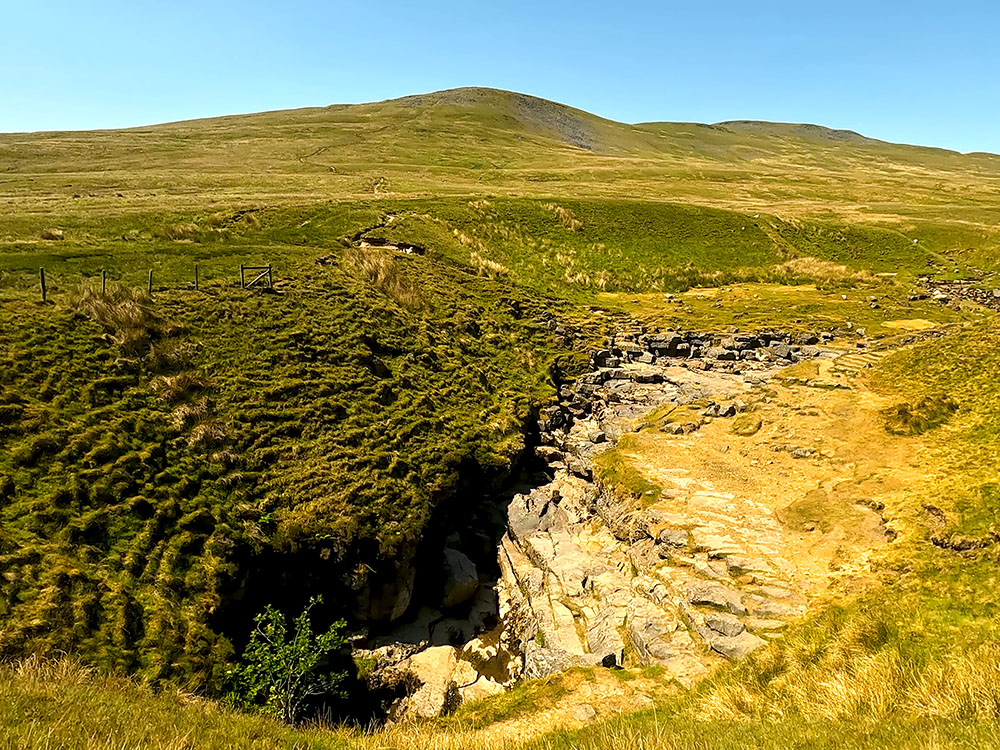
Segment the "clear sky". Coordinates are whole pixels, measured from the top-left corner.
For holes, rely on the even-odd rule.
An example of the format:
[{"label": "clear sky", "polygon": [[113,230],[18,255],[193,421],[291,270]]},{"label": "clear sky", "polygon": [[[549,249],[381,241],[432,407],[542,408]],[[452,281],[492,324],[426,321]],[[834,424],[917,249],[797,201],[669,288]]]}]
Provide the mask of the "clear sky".
[{"label": "clear sky", "polygon": [[759,119],[815,123],[856,130],[872,137],[958,149],[1000,151],[1000,4],[995,1],[857,0],[776,2],[717,0],[713,2],[629,1],[517,2],[461,0],[415,2],[288,0],[230,2],[211,0],[0,0],[0,131],[121,127],[205,116],[375,100],[466,85],[509,89],[553,99],[620,121]]}]

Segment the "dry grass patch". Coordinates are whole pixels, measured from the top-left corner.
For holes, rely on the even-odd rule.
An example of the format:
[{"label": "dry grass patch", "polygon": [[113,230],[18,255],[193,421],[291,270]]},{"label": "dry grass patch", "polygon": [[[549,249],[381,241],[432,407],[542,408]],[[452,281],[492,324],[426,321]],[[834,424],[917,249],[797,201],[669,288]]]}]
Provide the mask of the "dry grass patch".
[{"label": "dry grass patch", "polygon": [[842,282],[848,281],[861,283],[874,282],[876,277],[868,271],[859,271],[837,263],[813,257],[800,257],[789,260],[772,268],[777,279],[807,279],[821,283]]},{"label": "dry grass patch", "polygon": [[580,231],[583,227],[583,222],[575,215],[573,211],[553,203],[547,203],[544,207],[550,213],[557,218],[562,225],[571,231]]},{"label": "dry grass patch", "polygon": [[113,285],[104,294],[87,286],[81,286],[71,295],[70,304],[77,314],[90,318],[112,333],[116,343],[128,354],[136,355],[148,352],[151,345],[167,330],[167,323],[154,311],[152,297],[144,291],[120,285]]},{"label": "dry grass patch", "polygon": [[417,309],[425,306],[425,300],[416,284],[401,272],[397,260],[391,251],[379,247],[370,246],[363,248],[350,248],[344,251],[341,263],[342,267],[347,273],[360,281],[374,286],[403,307],[410,309]]}]

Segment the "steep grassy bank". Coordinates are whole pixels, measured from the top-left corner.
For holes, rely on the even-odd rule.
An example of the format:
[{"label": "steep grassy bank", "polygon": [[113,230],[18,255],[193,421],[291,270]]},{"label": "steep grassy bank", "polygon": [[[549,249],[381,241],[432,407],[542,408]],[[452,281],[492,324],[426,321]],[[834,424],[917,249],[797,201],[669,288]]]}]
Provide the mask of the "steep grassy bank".
[{"label": "steep grassy bank", "polygon": [[[113,284],[106,297],[79,280],[54,286],[49,306],[30,301],[19,280],[7,287],[14,296],[3,303],[0,456],[3,652],[7,654],[74,652],[92,663],[218,690],[235,643],[243,638],[252,616],[269,602],[294,610],[312,591],[327,590],[333,611],[381,621],[400,607],[399,580],[431,523],[449,524],[447,505],[460,498],[473,507],[515,468],[533,412],[554,392],[553,366],[572,369],[575,358],[543,325],[550,307],[534,297],[435,260],[377,250],[269,247],[280,282],[278,294],[263,294],[209,281],[200,292],[181,288],[168,254],[159,270],[162,287],[152,296]],[[156,252],[147,244],[142,252],[114,254],[107,265],[125,277]],[[202,245],[210,267],[244,258],[243,246]],[[57,262],[72,263],[76,248],[67,247]]]}]

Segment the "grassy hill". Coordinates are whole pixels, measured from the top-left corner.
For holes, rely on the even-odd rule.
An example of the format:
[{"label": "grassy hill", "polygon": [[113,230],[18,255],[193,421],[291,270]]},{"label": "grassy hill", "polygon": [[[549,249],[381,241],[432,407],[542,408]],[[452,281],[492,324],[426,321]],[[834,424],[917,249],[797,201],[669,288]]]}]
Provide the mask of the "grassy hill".
[{"label": "grassy hill", "polygon": [[[979,456],[991,467],[995,436],[989,386],[995,329],[982,313],[912,298],[916,275],[972,276],[989,289],[996,266],[1000,157],[896,145],[814,126],[738,122],[717,124],[616,123],[552,102],[490,89],[459,89],[386,102],[245,115],[113,131],[0,135],[0,656],[73,654],[87,664],[218,696],[253,615],[271,602],[293,612],[314,591],[333,593],[323,614],[378,622],[391,611],[401,571],[472,515],[489,513],[489,490],[516,478],[537,411],[584,362],[617,314],[682,328],[865,326],[873,338],[894,332],[882,324],[901,318],[976,325],[884,365],[882,387],[918,400],[932,390],[960,392],[970,430],[941,443],[942,466],[958,460],[950,487],[929,485],[929,492],[953,492],[955,522],[965,536],[988,539],[990,479],[960,457]],[[948,616],[960,619],[974,646],[993,638],[988,624],[972,611],[989,589],[990,544],[956,553],[934,547],[925,536],[898,593],[915,611],[939,613],[966,594],[968,601],[925,625],[931,641],[949,642]],[[803,681],[808,671],[734,672],[748,695],[744,720],[765,721],[779,711],[760,693],[787,672]],[[277,293],[245,291],[237,285],[239,265],[272,264]],[[697,702],[670,709],[700,733],[704,713]],[[694,287],[718,287],[719,299],[664,298]],[[920,665],[946,664],[954,652],[930,648]],[[809,664],[818,651],[802,647],[782,664]],[[872,648],[896,647],[914,634],[904,629]],[[818,625],[813,642],[836,648],[837,637]],[[39,303],[38,268],[46,269],[48,302]],[[627,727],[653,737],[648,716]],[[611,741],[598,733],[580,739],[600,748]],[[789,284],[802,291],[791,305],[781,290]],[[901,722],[931,717],[914,709]],[[807,722],[811,708],[794,705]]]},{"label": "grassy hill", "polygon": [[0,135],[1,191],[10,209],[3,236],[36,236],[41,225],[66,215],[105,216],[140,210],[198,211],[217,205],[257,206],[378,196],[505,195],[553,197],[609,197],[678,202],[778,215],[785,219],[834,218],[894,229],[924,243],[932,251],[962,253],[961,260],[993,269],[993,259],[983,248],[994,242],[998,215],[993,196],[1000,182],[1000,157],[895,145],[858,137],[832,137],[824,128],[754,123],[625,125],[533,97],[486,89],[462,89],[384,102],[244,115],[115,131]]}]

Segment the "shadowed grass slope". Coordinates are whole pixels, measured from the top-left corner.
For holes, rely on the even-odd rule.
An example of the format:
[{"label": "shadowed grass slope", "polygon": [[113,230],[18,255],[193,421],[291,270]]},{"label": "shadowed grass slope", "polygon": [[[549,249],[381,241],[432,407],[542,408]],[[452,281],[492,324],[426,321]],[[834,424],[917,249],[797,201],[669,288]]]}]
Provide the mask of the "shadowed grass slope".
[{"label": "shadowed grass slope", "polygon": [[[106,296],[88,287],[65,294],[57,285],[54,306],[41,306],[18,295],[0,307],[3,358],[0,375],[0,557],[5,574],[0,587],[0,647],[5,654],[75,652],[89,662],[218,690],[233,648],[261,604],[273,601],[293,609],[312,590],[332,591],[335,611],[366,612],[355,599],[392,583],[400,566],[408,566],[436,510],[467,491],[484,498],[492,485],[509,475],[524,448],[524,425],[553,391],[550,369],[558,358],[570,370],[577,356],[557,345],[539,318],[545,308],[530,296],[434,260],[381,250],[274,252],[281,274],[280,294],[247,292],[214,282],[200,292],[168,287],[149,295],[113,284]],[[127,275],[129,255],[118,257]]]}]

